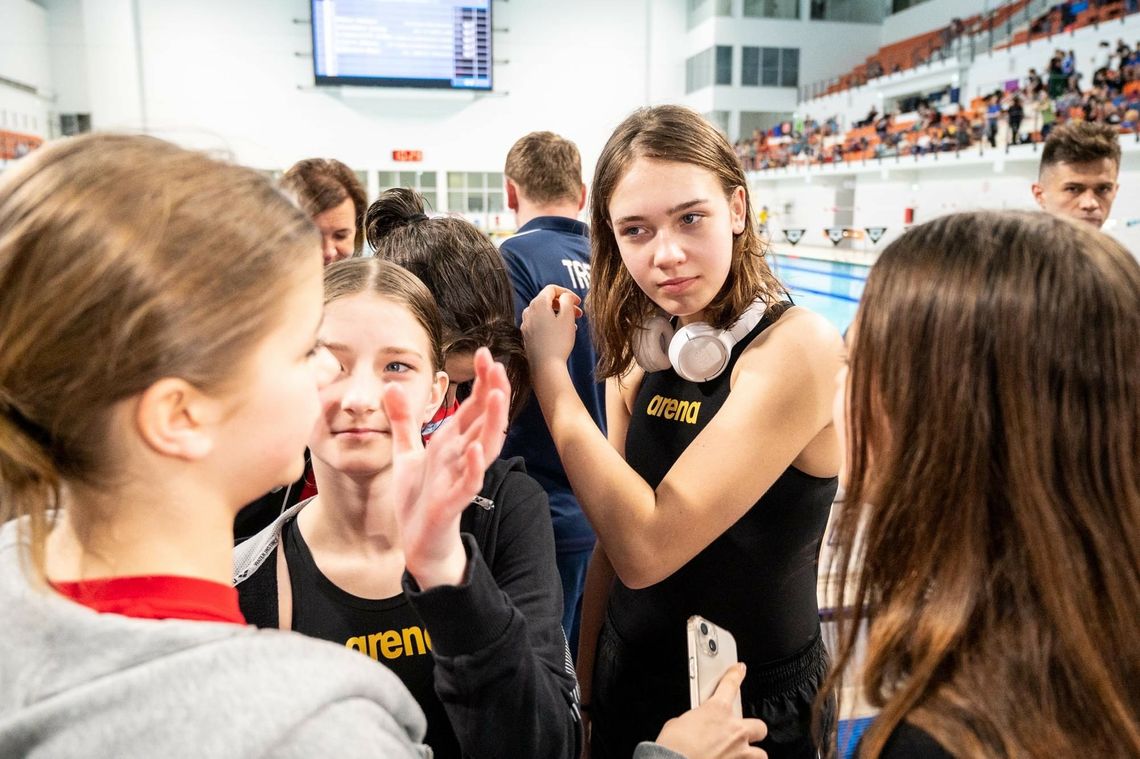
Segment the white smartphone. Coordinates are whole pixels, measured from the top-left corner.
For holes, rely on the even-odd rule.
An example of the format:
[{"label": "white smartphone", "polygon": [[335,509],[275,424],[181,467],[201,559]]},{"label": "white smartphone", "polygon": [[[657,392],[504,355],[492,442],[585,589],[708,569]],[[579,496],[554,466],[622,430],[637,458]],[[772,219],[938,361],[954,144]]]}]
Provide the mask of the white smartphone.
[{"label": "white smartphone", "polygon": [[[737,662],[737,646],[734,637],[726,630],[695,614],[687,620],[688,654],[688,666],[691,707],[696,708],[711,697],[725,672]],[[735,714],[742,717],[742,704],[738,693],[735,703]]]}]

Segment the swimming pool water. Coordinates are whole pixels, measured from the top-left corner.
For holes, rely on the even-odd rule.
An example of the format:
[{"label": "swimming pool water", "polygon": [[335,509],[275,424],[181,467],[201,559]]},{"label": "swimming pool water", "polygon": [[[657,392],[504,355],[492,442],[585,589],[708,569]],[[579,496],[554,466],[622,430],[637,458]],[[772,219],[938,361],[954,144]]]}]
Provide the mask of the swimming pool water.
[{"label": "swimming pool water", "polygon": [[795,302],[822,315],[834,324],[841,333],[845,332],[853,319],[862,293],[869,266],[782,255],[772,255],[770,259],[774,273],[790,290]]}]

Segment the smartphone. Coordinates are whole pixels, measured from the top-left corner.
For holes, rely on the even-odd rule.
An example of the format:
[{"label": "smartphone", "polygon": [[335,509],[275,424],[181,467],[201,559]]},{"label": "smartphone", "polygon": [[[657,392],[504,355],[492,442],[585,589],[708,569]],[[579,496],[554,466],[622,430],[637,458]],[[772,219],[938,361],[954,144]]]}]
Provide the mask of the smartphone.
[{"label": "smartphone", "polygon": [[[693,709],[711,697],[725,672],[737,662],[737,646],[734,637],[726,630],[695,614],[687,620],[688,654],[688,667],[691,705]],[[742,706],[739,694],[737,694],[735,705],[735,714],[742,717]]]}]

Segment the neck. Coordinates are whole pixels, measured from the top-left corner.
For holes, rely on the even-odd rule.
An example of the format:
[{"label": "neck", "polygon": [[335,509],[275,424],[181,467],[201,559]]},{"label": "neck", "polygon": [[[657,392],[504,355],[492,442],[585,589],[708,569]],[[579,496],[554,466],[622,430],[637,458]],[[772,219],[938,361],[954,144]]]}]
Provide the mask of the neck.
[{"label": "neck", "polygon": [[46,547],[47,577],[54,581],[77,581],[106,578],[157,575],[174,575],[210,580],[228,585],[232,582],[233,521],[236,508],[217,493],[204,490],[192,479],[170,478],[162,488],[148,488],[136,484],[121,492],[110,494],[74,488],[69,493],[68,504],[48,538]]},{"label": "neck", "polygon": [[390,467],[379,472],[365,475],[353,475],[338,471],[314,456],[312,462],[319,493],[312,503],[301,512],[298,522],[306,541],[314,551],[330,550],[385,551],[399,548],[401,544],[399,527],[395,517],[391,496],[392,486],[392,472]]},{"label": "neck", "polygon": [[519,208],[516,212],[516,222],[518,227],[522,227],[535,218],[545,216],[557,216],[577,220],[580,209],[577,202],[567,202],[544,204],[536,204],[525,202],[520,199]]}]

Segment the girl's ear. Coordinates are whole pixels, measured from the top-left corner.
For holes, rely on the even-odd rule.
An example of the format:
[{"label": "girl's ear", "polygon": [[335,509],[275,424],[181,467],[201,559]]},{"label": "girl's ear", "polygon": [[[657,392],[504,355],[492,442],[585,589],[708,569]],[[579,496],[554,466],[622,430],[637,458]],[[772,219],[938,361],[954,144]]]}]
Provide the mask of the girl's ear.
[{"label": "girl's ear", "polygon": [[184,380],[177,378],[163,378],[148,387],[139,398],[134,417],[136,429],[144,443],[159,454],[190,461],[204,459],[213,449],[215,424],[224,416],[221,402],[206,395]]},{"label": "girl's ear", "polygon": [[732,231],[734,235],[742,234],[745,228],[746,214],[749,212],[745,190],[743,186],[737,186],[733,191],[729,198],[730,215],[732,226]]},{"label": "girl's ear", "polygon": [[422,423],[425,424],[432,419],[438,409],[446,394],[450,382],[449,377],[445,371],[437,371],[433,380],[431,392],[428,401],[424,408],[424,415]]}]

